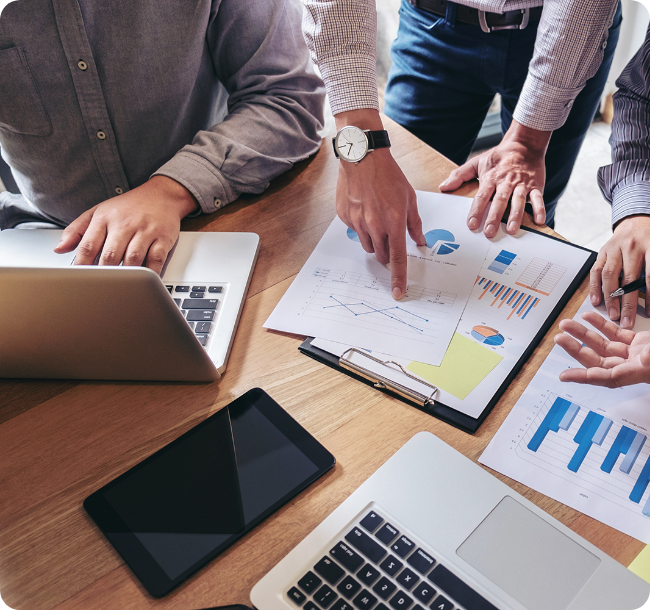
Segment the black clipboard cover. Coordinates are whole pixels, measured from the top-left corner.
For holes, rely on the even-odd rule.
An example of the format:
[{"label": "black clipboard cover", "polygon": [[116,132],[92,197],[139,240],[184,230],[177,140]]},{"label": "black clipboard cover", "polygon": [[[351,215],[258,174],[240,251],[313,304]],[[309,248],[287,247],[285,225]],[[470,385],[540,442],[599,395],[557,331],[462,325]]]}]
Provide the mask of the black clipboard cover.
[{"label": "black clipboard cover", "polygon": [[[561,312],[589,272],[597,257],[597,253],[583,247],[527,227],[522,227],[522,229],[565,244],[590,253],[590,255],[568,288],[540,328],[532,341],[481,413],[478,418],[473,418],[442,403],[434,400],[433,404],[423,406],[402,396],[398,396],[388,389],[376,388],[380,391],[404,401],[424,412],[468,433],[473,434],[477,431],[543,338],[550,329]],[[313,338],[309,336],[299,347],[300,352],[316,360],[368,385],[375,387],[374,382],[340,366],[338,357],[312,345]]]}]

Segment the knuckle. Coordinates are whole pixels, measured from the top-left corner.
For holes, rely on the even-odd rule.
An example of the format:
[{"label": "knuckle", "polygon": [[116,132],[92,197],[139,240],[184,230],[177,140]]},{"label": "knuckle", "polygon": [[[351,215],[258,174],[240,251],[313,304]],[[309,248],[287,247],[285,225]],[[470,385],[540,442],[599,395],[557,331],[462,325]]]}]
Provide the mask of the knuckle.
[{"label": "knuckle", "polygon": [[101,255],[100,260],[103,263],[107,265],[114,265],[120,262],[119,261],[118,257],[114,250],[104,250]]},{"label": "knuckle", "polygon": [[95,244],[91,241],[84,241],[78,246],[78,250],[79,254],[84,255],[92,255],[95,251]]},{"label": "knuckle", "polygon": [[141,252],[137,250],[133,250],[126,255],[124,259],[124,264],[128,266],[134,266],[139,265],[143,261],[144,257]]}]

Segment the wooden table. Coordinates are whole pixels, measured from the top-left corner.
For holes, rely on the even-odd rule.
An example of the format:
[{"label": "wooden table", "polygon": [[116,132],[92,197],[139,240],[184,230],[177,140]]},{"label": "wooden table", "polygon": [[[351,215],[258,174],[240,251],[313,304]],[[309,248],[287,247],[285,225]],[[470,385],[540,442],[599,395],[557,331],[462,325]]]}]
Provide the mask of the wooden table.
[{"label": "wooden table", "polygon": [[[0,589],[7,604],[19,610],[56,608],[62,610],[169,608],[188,610],[235,603],[250,604],[249,593],[256,582],[415,433],[426,429],[476,461],[552,347],[556,323],[476,435],[471,436],[298,353],[301,338],[265,330],[261,327],[335,216],[335,189],[338,164],[327,141],[319,153],[275,181],[263,196],[245,198],[212,215],[184,221],[184,231],[257,231],[262,241],[260,254],[226,374],[219,384],[46,381],[0,381]],[[256,385],[262,387],[336,456],[338,464],[330,473],[162,600],[151,599],[82,509],[83,498]],[[626,566],[641,550],[643,544],[499,474],[500,479]],[[454,165],[389,120],[393,153],[415,189],[435,191]],[[586,280],[560,317],[572,317],[588,291]],[[468,185],[457,193],[472,196],[476,185]]]}]

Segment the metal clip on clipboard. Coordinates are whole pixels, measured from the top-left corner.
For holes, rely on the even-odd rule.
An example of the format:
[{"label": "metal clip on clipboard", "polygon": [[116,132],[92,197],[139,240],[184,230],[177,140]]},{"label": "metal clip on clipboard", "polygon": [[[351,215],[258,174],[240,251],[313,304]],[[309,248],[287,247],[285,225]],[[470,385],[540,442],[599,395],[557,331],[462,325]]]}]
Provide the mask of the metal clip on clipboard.
[{"label": "metal clip on clipboard", "polygon": [[[391,361],[383,361],[355,348],[350,348],[343,353],[339,360],[339,365],[347,370],[351,371],[372,382],[376,388],[383,389],[387,389],[424,407],[434,404],[434,396],[438,391],[438,387],[429,383],[418,377],[409,373],[398,363]],[[428,396],[405,386],[394,380],[369,370],[351,361],[347,356],[354,353],[358,354],[388,368],[392,371],[396,371],[390,365],[398,367],[399,371],[408,377],[429,388],[433,391]]]}]

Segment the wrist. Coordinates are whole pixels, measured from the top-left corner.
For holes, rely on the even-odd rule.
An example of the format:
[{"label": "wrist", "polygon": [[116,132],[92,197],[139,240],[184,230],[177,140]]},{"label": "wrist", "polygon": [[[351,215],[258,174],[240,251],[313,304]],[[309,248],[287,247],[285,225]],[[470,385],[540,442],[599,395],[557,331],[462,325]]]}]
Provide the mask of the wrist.
[{"label": "wrist", "polygon": [[512,142],[524,146],[528,151],[542,155],[545,154],[553,131],[542,131],[525,126],[513,119],[510,127],[504,137],[504,142]]},{"label": "wrist", "polygon": [[178,182],[165,176],[157,175],[149,179],[148,184],[161,194],[165,198],[173,202],[174,206],[178,211],[181,219],[200,208],[197,201],[190,191]]},{"label": "wrist", "polygon": [[364,130],[368,129],[373,131],[384,129],[379,112],[373,109],[360,109],[343,112],[335,115],[335,119],[337,131],[346,126],[354,126]]},{"label": "wrist", "polygon": [[616,223],[614,229],[614,233],[630,230],[640,226],[646,229],[650,229],[650,216],[643,214],[637,214],[635,215],[627,216]]}]

